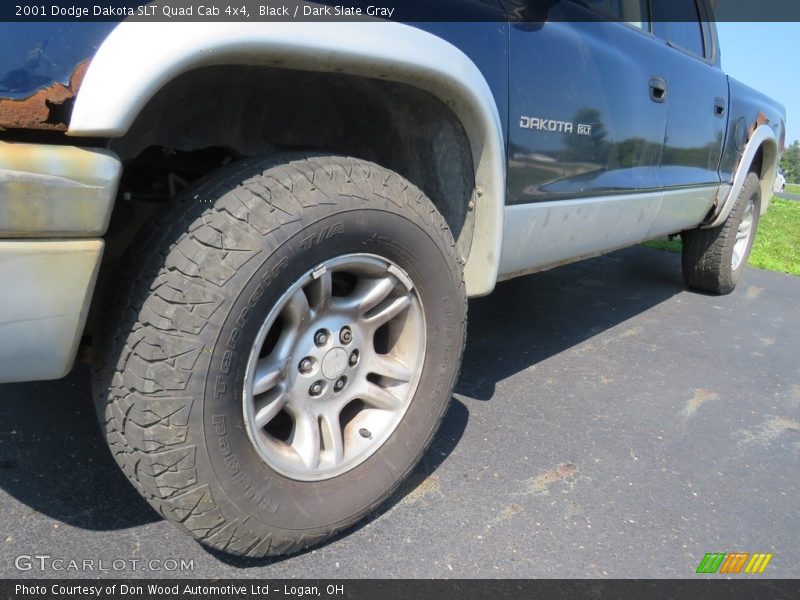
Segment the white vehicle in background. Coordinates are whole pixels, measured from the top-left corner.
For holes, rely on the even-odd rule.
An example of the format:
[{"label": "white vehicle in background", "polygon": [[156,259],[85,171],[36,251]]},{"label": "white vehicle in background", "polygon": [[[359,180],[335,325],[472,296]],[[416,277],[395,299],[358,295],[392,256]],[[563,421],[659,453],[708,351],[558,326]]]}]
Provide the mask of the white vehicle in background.
[{"label": "white vehicle in background", "polygon": [[786,179],[783,170],[779,169],[774,182],[773,191],[775,193],[782,193],[785,191],[786,183]]}]

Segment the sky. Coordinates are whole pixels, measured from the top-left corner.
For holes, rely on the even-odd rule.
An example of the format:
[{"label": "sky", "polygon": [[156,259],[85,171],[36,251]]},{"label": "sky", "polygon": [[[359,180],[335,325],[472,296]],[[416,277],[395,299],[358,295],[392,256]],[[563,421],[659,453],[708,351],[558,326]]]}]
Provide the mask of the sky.
[{"label": "sky", "polygon": [[800,40],[800,23],[721,23],[717,24],[723,72],[732,77],[764,93],[783,104],[786,109],[787,132],[786,141],[787,146],[795,140],[800,140],[800,57],[797,52],[797,45]]}]

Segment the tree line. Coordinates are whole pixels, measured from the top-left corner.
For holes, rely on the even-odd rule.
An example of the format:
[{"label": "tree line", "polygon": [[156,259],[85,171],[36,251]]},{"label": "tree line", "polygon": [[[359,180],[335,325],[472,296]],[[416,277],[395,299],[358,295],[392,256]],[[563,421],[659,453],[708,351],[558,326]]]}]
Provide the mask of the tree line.
[{"label": "tree line", "polygon": [[780,167],[783,169],[786,180],[791,183],[800,183],[800,141],[796,140],[787,148],[780,163]]}]

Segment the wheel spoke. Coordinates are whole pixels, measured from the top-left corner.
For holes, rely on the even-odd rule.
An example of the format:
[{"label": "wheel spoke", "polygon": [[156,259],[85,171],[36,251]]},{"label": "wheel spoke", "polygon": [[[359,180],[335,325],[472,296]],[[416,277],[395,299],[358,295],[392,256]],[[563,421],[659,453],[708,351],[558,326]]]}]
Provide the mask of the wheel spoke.
[{"label": "wheel spoke", "polygon": [[388,355],[374,354],[369,357],[369,361],[367,367],[371,373],[400,382],[410,382],[414,374],[403,362],[396,358]]},{"label": "wheel spoke", "polygon": [[299,327],[309,314],[309,307],[307,299],[302,290],[298,290],[292,297],[284,308],[283,313],[286,317],[286,321],[273,350],[268,356],[258,359],[253,380],[253,395],[256,396],[268,391],[276,386],[284,376],[284,372],[291,354],[291,349],[299,334]]},{"label": "wheel spoke", "polygon": [[742,224],[739,229],[736,237],[737,241],[745,239],[749,237],[750,229],[749,225]]},{"label": "wheel spoke", "polygon": [[733,253],[732,264],[734,265],[734,269],[740,263],[741,259],[741,254],[739,250],[735,247],[733,251]]},{"label": "wheel spoke", "polygon": [[329,306],[332,295],[332,273],[326,269],[318,276],[316,280],[307,287],[311,309],[316,313],[319,313]]},{"label": "wheel spoke", "polygon": [[308,298],[303,290],[299,288],[292,296],[287,303],[283,310],[283,315],[291,324],[295,328],[299,327],[309,317],[310,309]]},{"label": "wheel spoke", "polygon": [[377,306],[386,299],[396,286],[397,282],[392,276],[388,275],[379,279],[360,279],[351,296],[355,301],[357,310],[363,315]]},{"label": "wheel spoke", "polygon": [[737,269],[744,260],[747,253],[747,247],[750,239],[754,232],[753,225],[753,219],[754,208],[752,204],[748,204],[737,230],[734,242],[731,263],[732,269]]},{"label": "wheel spoke", "polygon": [[357,396],[368,405],[378,409],[394,411],[399,409],[401,405],[401,401],[396,396],[386,389],[374,383],[368,382],[363,391]]},{"label": "wheel spoke", "polygon": [[390,321],[399,315],[411,305],[411,296],[407,294],[393,300],[386,306],[378,310],[363,320],[374,328],[379,327]]},{"label": "wheel spoke", "polygon": [[320,453],[320,432],[319,423],[317,417],[306,411],[300,411],[293,415],[295,417],[294,428],[291,444],[292,447],[307,468],[313,469],[317,467],[319,463]]},{"label": "wheel spoke", "polygon": [[258,428],[263,428],[278,415],[285,405],[287,397],[283,391],[279,391],[278,393],[257,401],[255,407],[254,420]]},{"label": "wheel spoke", "polygon": [[344,445],[343,434],[339,419],[339,414],[332,412],[323,416],[322,439],[325,451],[330,453],[332,464],[337,465],[341,463],[344,457]]},{"label": "wheel spoke", "polygon": [[255,396],[270,390],[283,378],[288,361],[291,355],[291,349],[299,334],[299,328],[290,324],[286,324],[272,352],[266,357],[258,359],[254,375],[253,394]]},{"label": "wheel spoke", "polygon": [[272,389],[279,383],[282,378],[284,368],[287,360],[283,358],[275,358],[267,357],[259,360],[254,376],[253,385],[253,395],[256,396]]}]

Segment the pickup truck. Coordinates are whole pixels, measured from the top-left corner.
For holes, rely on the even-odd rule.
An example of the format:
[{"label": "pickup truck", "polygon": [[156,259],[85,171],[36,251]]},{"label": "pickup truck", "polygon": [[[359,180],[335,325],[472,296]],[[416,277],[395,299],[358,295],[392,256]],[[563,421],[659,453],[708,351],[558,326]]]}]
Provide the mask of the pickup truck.
[{"label": "pickup truck", "polygon": [[605,1],[451,0],[461,22],[223,22],[13,23],[0,27],[0,382],[60,378],[69,372],[78,355],[90,361],[98,417],[114,457],[132,483],[160,514],[211,548],[254,557],[296,552],[344,530],[381,505],[413,469],[432,440],[450,399],[464,347],[468,298],[490,294],[497,282],[667,235],[683,237],[682,270],[688,287],[715,295],[731,292],[743,275],[760,216],[767,211],[785,136],[784,107],[722,73],[716,31],[707,0]]}]

